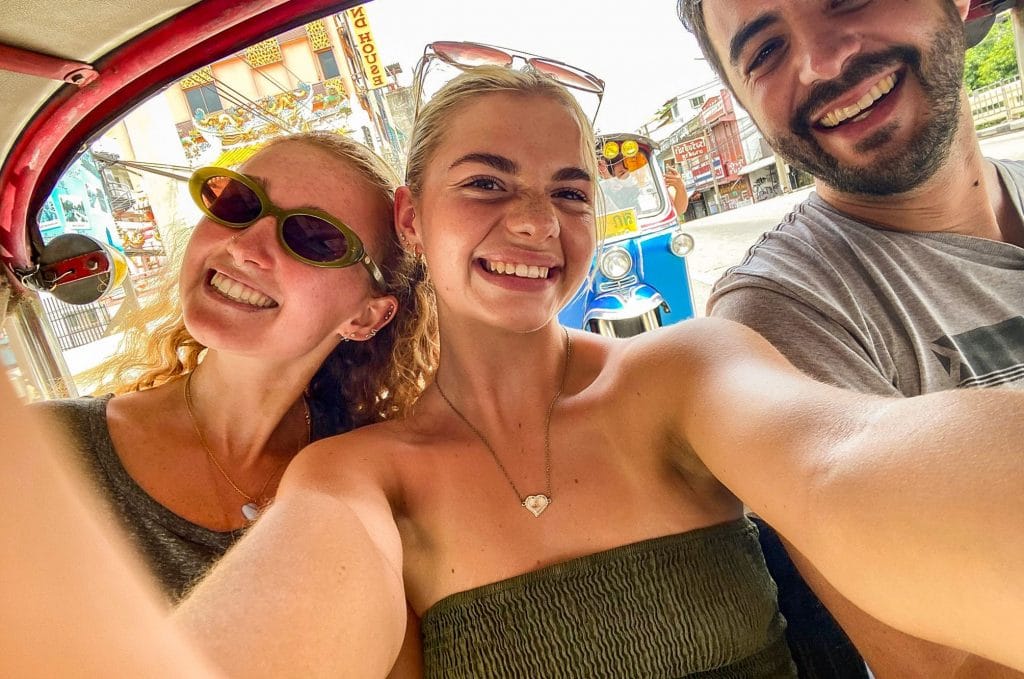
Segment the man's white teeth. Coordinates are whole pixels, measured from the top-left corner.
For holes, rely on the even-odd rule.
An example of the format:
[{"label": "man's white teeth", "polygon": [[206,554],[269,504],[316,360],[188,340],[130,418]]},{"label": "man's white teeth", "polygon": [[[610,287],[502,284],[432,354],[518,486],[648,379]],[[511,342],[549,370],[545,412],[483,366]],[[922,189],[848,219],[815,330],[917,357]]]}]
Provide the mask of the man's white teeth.
[{"label": "man's white teeth", "polygon": [[892,90],[897,81],[896,74],[890,74],[878,82],[854,104],[831,111],[821,118],[819,122],[823,127],[832,128],[847,120],[856,118],[863,119],[860,115],[872,106],[876,101]]},{"label": "man's white teeth", "polygon": [[212,276],[210,283],[219,293],[232,300],[245,303],[260,308],[267,308],[277,306],[273,299],[218,272]]},{"label": "man's white teeth", "polygon": [[496,261],[494,262],[486,261],[486,268],[491,272],[525,278],[548,278],[549,267],[522,264],[508,263]]}]

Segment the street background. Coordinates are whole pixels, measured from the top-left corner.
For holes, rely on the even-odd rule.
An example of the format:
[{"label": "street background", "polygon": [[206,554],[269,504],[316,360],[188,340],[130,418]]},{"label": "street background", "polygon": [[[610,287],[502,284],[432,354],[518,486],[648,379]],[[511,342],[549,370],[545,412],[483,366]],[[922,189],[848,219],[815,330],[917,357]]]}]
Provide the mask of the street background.
[{"label": "street background", "polygon": [[[739,263],[749,249],[765,231],[772,229],[798,204],[807,198],[813,188],[807,187],[788,194],[686,223],[685,228],[696,239],[695,251],[688,256],[691,282],[697,315],[703,315],[713,285],[730,267]],[[982,152],[989,157],[1007,159],[1024,160],[1024,129],[981,139]]]}]

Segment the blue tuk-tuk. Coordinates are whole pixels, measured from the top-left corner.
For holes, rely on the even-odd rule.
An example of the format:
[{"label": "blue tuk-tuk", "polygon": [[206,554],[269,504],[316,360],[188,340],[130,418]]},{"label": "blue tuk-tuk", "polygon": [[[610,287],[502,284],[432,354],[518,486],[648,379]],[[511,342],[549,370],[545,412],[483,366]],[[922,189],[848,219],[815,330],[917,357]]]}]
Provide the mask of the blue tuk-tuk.
[{"label": "blue tuk-tuk", "polygon": [[603,195],[603,238],[599,244],[591,274],[558,317],[563,325],[585,329],[609,336],[627,337],[661,326],[692,318],[694,309],[686,256],[693,249],[694,239],[683,230],[669,196],[661,169],[653,158],[657,146],[648,138],[633,134],[612,134],[599,137],[597,147],[600,188]]}]

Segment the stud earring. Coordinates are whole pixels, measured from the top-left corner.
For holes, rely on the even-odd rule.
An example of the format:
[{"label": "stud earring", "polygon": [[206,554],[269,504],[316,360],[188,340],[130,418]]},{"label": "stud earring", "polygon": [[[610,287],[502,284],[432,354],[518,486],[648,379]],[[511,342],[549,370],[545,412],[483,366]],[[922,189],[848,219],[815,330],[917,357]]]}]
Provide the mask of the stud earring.
[{"label": "stud earring", "polygon": [[383,320],[386,322],[390,320],[395,310],[395,306],[392,306],[388,308],[386,312]]}]

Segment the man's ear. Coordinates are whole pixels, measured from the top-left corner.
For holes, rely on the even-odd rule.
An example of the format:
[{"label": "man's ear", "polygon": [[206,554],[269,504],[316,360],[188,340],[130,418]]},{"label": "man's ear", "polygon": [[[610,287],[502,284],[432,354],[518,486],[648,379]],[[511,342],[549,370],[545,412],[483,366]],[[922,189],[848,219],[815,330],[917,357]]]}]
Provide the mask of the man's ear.
[{"label": "man's ear", "polygon": [[362,312],[357,316],[348,320],[336,329],[336,333],[343,339],[354,341],[364,341],[371,340],[380,330],[394,319],[398,309],[398,301],[394,296],[390,295],[369,298]]},{"label": "man's ear", "polygon": [[416,201],[408,186],[401,186],[396,191],[394,211],[396,232],[403,248],[410,252],[418,252],[421,248]]},{"label": "man's ear", "polygon": [[971,0],[953,0],[955,6],[959,15],[960,15],[962,21],[965,21],[970,9]]}]

